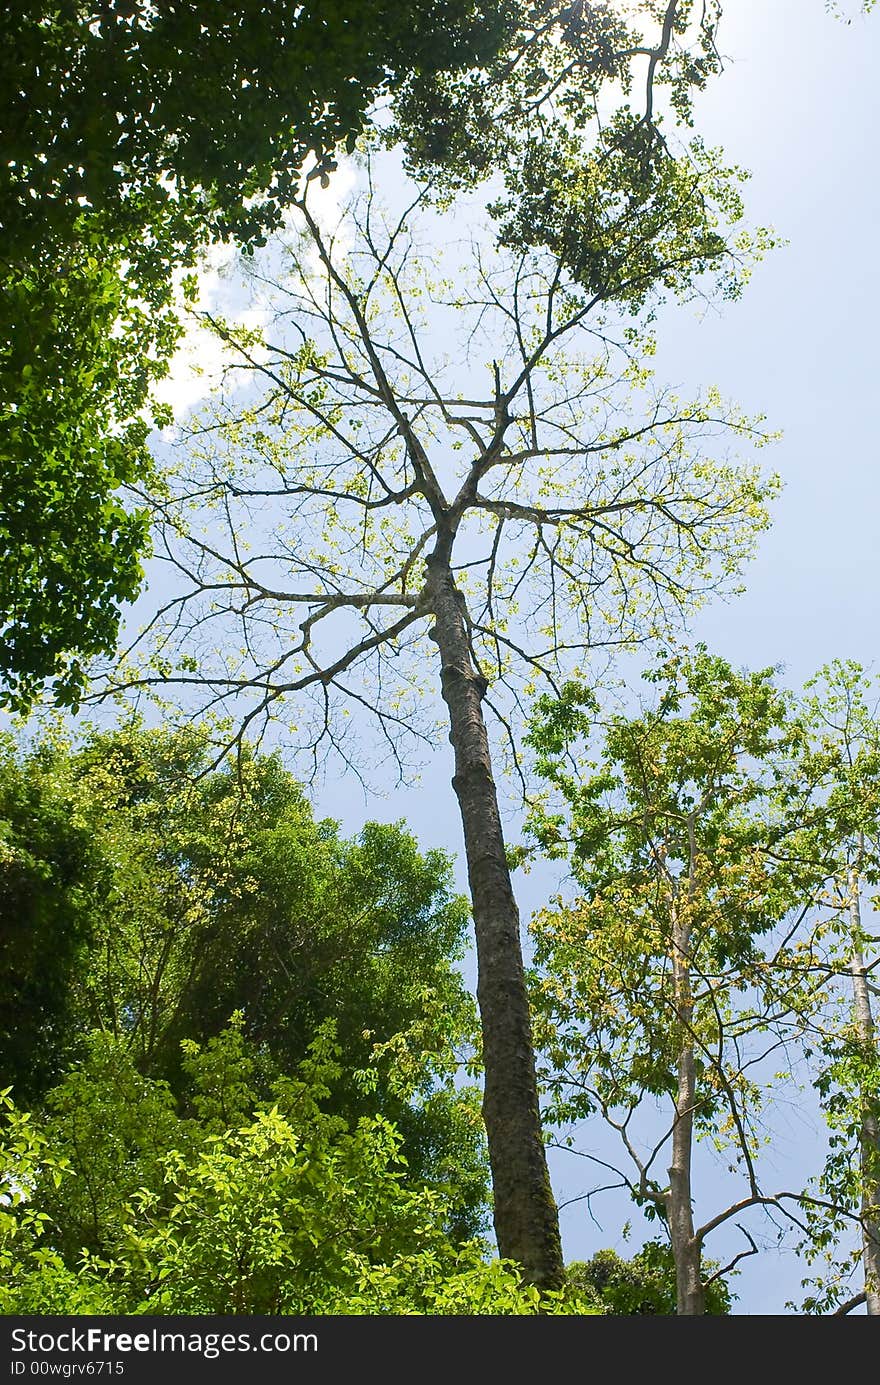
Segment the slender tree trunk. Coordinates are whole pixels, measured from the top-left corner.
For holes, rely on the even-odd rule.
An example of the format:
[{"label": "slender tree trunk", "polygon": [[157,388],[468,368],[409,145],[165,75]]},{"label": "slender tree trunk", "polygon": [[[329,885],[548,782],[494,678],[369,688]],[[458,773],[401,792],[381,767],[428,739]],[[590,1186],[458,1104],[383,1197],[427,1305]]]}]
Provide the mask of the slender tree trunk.
[{"label": "slender tree trunk", "polygon": [[[877,1117],[878,1093],[872,1089],[860,1092],[860,1162],[863,1260],[867,1314],[880,1316],[880,1122]],[[851,970],[855,1024],[859,1043],[867,1055],[874,1054],[877,1044],[862,943],[859,872],[854,868],[850,872]]]},{"label": "slender tree trunk", "polygon": [[677,1311],[678,1315],[700,1315],[705,1313],[705,1298],[702,1280],[702,1248],[694,1233],[691,1174],[693,1150],[693,1117],[696,1088],[694,1052],[689,1036],[693,1015],[689,960],[690,930],[688,923],[681,920],[679,909],[673,910],[673,975],[676,1017],[683,1037],[678,1062],[678,1082],[675,1106],[675,1121],[672,1138],[672,1159],[668,1170],[669,1190],[667,1197],[668,1223],[676,1269]]},{"label": "slender tree trunk", "polygon": [[520,920],[508,869],[482,704],[486,684],[472,662],[463,600],[447,563],[430,560],[425,595],[436,619],[431,633],[440,650],[442,696],[447,705],[455,763],[453,783],[461,814],[475,926],[478,969],[478,999],[482,1029],[485,1081],[483,1105],[494,1196],[494,1223],[500,1256],[519,1262],[528,1281],[543,1287],[556,1287],[563,1281],[563,1264],[557,1213],[550,1182],[541,1127],[531,1026],[520,940]]}]

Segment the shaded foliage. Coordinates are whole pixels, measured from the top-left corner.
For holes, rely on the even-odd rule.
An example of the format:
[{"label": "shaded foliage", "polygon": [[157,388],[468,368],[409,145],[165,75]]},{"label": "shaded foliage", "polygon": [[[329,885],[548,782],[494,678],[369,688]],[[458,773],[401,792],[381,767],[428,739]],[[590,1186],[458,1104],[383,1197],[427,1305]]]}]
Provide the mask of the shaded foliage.
[{"label": "shaded foliage", "polygon": [[199,1051],[207,1055],[237,1013],[249,1086],[243,1111],[220,1101],[215,1120],[225,1127],[268,1097],[277,1078],[296,1069],[324,1022],[332,1018],[344,1054],[329,1095],[327,1108],[350,1119],[379,1114],[399,1126],[408,1160],[426,1178],[457,1186],[456,1234],[477,1229],[484,1215],[486,1184],[482,1135],[472,1099],[454,1091],[455,1073],[468,1052],[474,1009],[457,969],[468,913],[452,890],[449,859],[440,851],[421,853],[403,827],[368,824],[355,840],[342,839],[332,821],[316,822],[296,781],[274,757],[246,758],[234,769],[211,769],[206,736],[192,731],[176,734],[133,727],[93,736],[79,751],[47,740],[19,761],[9,749],[0,785],[17,815],[9,831],[4,955],[7,1026],[4,1071],[23,1101],[37,1101],[77,1055],[85,1056],[88,1032],[98,1031],[123,1047],[144,1079],[169,1081],[180,1112],[195,1114],[191,1067]]},{"label": "shaded foliage", "polygon": [[9,737],[0,744],[0,1049],[4,1082],[14,1081],[17,1098],[26,1105],[35,1100],[56,1080],[75,1048],[77,1032],[73,980],[81,972],[93,932],[99,853],[87,820],[78,810],[77,793],[68,767],[54,766],[51,755],[39,751],[19,757]]}]

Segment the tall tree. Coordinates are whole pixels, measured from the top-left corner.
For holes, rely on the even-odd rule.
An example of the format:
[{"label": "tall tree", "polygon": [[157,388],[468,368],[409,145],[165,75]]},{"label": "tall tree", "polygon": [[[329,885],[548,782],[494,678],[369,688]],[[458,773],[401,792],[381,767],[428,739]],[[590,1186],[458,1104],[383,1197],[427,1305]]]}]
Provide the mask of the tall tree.
[{"label": "tall tree", "polygon": [[[809,793],[787,796],[788,771],[801,736],[791,702],[774,686],[773,671],[742,675],[701,648],[694,655],[677,655],[649,671],[657,699],[640,713],[603,716],[588,689],[571,682],[560,699],[543,699],[530,734],[542,774],[562,798],[562,810],[535,809],[530,828],[545,848],[570,860],[578,894],[569,905],[540,912],[533,922],[539,980],[536,991],[551,1119],[565,1125],[597,1112],[621,1138],[626,1164],[617,1181],[652,1218],[663,1218],[676,1268],[678,1314],[704,1314],[707,1290],[723,1270],[704,1274],[704,1245],[713,1232],[755,1207],[796,1210],[798,1192],[767,1190],[758,1163],[765,1103],[771,1099],[779,1053],[810,1030],[824,987],[800,972],[800,927],[824,879],[804,825]],[[743,1181],[729,1204],[696,1220],[695,1140],[710,1138]],[[757,1249],[745,1226],[749,1246],[731,1264]]]},{"label": "tall tree", "polygon": [[386,755],[404,772],[412,745],[436,740],[421,677],[433,669],[446,705],[476,928],[488,1132],[499,1248],[537,1282],[558,1282],[562,1260],[541,1134],[516,907],[507,865],[483,704],[512,732],[524,681],[557,678],[588,648],[632,642],[733,577],[767,519],[764,503],[774,486],[753,467],[713,461],[704,453],[718,432],[761,439],[760,430],[725,407],[715,392],[687,402],[654,387],[635,331],[614,321],[607,299],[638,309],[661,278],[684,293],[716,259],[711,203],[731,195],[730,173],[713,159],[705,169],[706,199],[639,236],[620,206],[613,168],[606,186],[595,171],[595,196],[610,224],[618,213],[631,258],[627,278],[615,240],[608,288],[582,289],[549,252],[496,253],[483,242],[451,267],[455,282],[443,283],[419,246],[417,217],[430,195],[417,187],[410,208],[388,219],[379,206],[368,164],[366,192],[333,234],[322,231],[306,191],[296,205],[299,238],[287,247],[273,331],[246,333],[215,318],[214,328],[266,394],[222,400],[197,427],[156,516],[158,548],[181,584],[153,621],[154,663],[111,676],[108,687],[130,693],[159,686],[182,694],[188,710],[224,703],[242,734],[255,734],[289,709],[312,760],[334,749],[353,762],[346,712],[372,711]]}]

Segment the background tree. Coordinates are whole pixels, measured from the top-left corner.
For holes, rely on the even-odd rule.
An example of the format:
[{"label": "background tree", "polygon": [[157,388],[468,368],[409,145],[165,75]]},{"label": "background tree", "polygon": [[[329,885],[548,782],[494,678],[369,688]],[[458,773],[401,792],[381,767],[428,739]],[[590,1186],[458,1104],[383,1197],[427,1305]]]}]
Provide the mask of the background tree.
[{"label": "background tree", "polygon": [[[876,1029],[876,972],[880,959],[870,891],[880,882],[878,828],[880,817],[880,737],[876,682],[854,661],[836,661],[810,681],[802,703],[807,754],[823,829],[827,886],[815,920],[809,962],[832,981],[831,1003],[816,1030],[816,1050],[821,1062],[815,1083],[830,1130],[830,1148],[818,1185],[819,1199],[807,1204],[811,1236],[804,1245],[811,1259],[827,1253],[833,1273],[807,1300],[813,1311],[849,1311],[864,1301],[868,1316],[880,1315],[880,1050]],[[852,1271],[860,1263],[864,1289],[853,1294],[850,1288]],[[858,1227],[860,1244],[851,1252],[853,1226]]]},{"label": "background tree", "polygon": [[[545,253],[498,256],[480,244],[455,270],[457,287],[440,285],[416,238],[422,190],[400,217],[384,218],[367,171],[368,191],[332,237],[320,229],[305,192],[296,207],[301,238],[287,252],[273,335],[244,332],[216,319],[213,326],[266,394],[226,398],[196,428],[157,514],[157,545],[181,584],[154,621],[154,665],[110,677],[107,687],[128,694],[160,685],[184,696],[187,714],[224,703],[242,733],[258,735],[288,702],[313,763],[330,748],[352,763],[345,712],[372,711],[385,752],[403,771],[410,745],[437,737],[420,676],[435,667],[447,709],[476,928],[486,1087],[484,1097],[500,1250],[539,1283],[559,1282],[561,1257],[540,1129],[516,909],[509,878],[483,709],[485,699],[510,733],[524,682],[556,678],[587,648],[631,642],[734,576],[767,518],[764,503],[774,487],[753,468],[710,459],[699,451],[720,431],[762,440],[758,429],[726,408],[715,392],[690,402],[653,388],[634,330],[621,329],[618,343],[601,294],[569,284],[559,262]],[[657,230],[648,256],[641,245],[626,284],[617,272],[613,291],[634,308],[649,296],[660,261],[667,281],[685,293],[708,265],[690,219]],[[454,363],[436,349],[443,340],[456,341]],[[716,166],[712,186],[729,186],[730,174]],[[618,195],[613,180],[605,190],[610,216]]]},{"label": "background tree", "polygon": [[[467,917],[464,901],[452,892],[449,859],[440,851],[421,852],[402,828],[369,823],[355,840],[343,840],[333,822],[315,822],[299,786],[273,757],[246,758],[236,769],[206,772],[210,761],[204,733],[150,731],[135,724],[89,738],[79,750],[48,738],[26,753],[8,746],[0,787],[7,814],[4,922],[3,1071],[21,1106],[37,1105],[100,1033],[123,1049],[139,1078],[170,1081],[173,1098],[188,1112],[194,1097],[181,1044],[210,1045],[238,1011],[253,1073],[249,1115],[279,1075],[295,1071],[324,1022],[332,1017],[344,1059],[327,1108],[352,1120],[377,1113],[396,1123],[410,1167],[437,1185],[455,1185],[456,1235],[475,1234],[485,1217],[486,1174],[480,1126],[469,1096],[454,1085],[474,1031],[473,1005],[457,968]],[[90,1135],[76,1137],[80,1150],[111,1135],[106,1111],[95,1108]],[[80,1080],[106,1089],[106,1102],[113,1107],[112,1081],[93,1066]],[[137,1125],[134,1097],[116,1102]],[[108,1181],[96,1163],[91,1176],[99,1186]],[[114,1148],[127,1148],[128,1134],[113,1136]],[[76,1094],[70,1110],[88,1109]]]},{"label": "background tree", "polygon": [[[29,1197],[51,1224],[53,1248],[72,1270],[85,1254],[113,1259],[125,1237],[133,1202],[142,1192],[149,1194],[158,1217],[171,1213],[166,1184],[170,1163],[194,1160],[256,1119],[260,1111],[278,1108],[298,1120],[307,1116],[298,1107],[312,1100],[320,1103],[321,1117],[330,1132],[354,1131],[360,1124],[392,1135],[386,1150],[408,1188],[435,1202],[438,1232],[451,1246],[465,1243],[479,1232],[482,1222],[473,1204],[473,1168],[463,1167],[461,1185],[449,1169],[407,1158],[405,1138],[376,1108],[341,1112],[338,1091],[356,1083],[357,1071],[344,1072],[343,1052],[332,1034],[332,1021],[317,1033],[302,1064],[268,1073],[260,1052],[243,1034],[243,1016],[238,1012],[226,1029],[202,1046],[189,1039],[182,1043],[187,1081],[181,1099],[166,1082],[141,1075],[121,1040],[97,1032],[90,1035],[85,1058],[71,1069],[32,1118],[55,1161],[63,1163],[68,1176],[58,1184],[53,1177],[39,1175]],[[315,1198],[321,1198],[320,1171],[305,1162],[303,1174],[312,1182]],[[418,1098],[418,1076],[400,1081],[396,1092]],[[385,1073],[370,1065],[375,1089],[384,1084]],[[462,1114],[467,1114],[468,1096],[460,1095]],[[228,1252],[233,1263],[237,1252],[232,1245]],[[308,1098],[302,1079],[308,1077]]]},{"label": "background tree", "polygon": [[247,1115],[242,1103],[230,1128],[217,1119],[217,1074],[220,1066],[244,1099],[250,1074],[236,1027],[190,1059],[200,1105],[198,1119],[176,1120],[164,1085],[139,1077],[120,1043],[101,1035],[86,1065],[66,1078],[53,1100],[50,1120],[37,1122],[16,1111],[4,1093],[0,1156],[0,1310],[9,1313],[321,1313],[492,1314],[585,1313],[599,1311],[592,1296],[576,1289],[544,1296],[521,1285],[514,1267],[489,1260],[483,1243],[452,1239],[446,1230],[452,1218],[446,1188],[425,1186],[406,1166],[398,1133],[375,1114],[351,1124],[323,1108],[330,1086],[337,1083],[338,1054],[327,1034],[319,1035],[299,1072],[279,1082],[270,1105]]},{"label": "background tree", "polygon": [[[587,1292],[593,1291],[606,1306],[606,1311],[621,1316],[646,1315],[676,1315],[677,1303],[675,1262],[668,1244],[654,1240],[647,1242],[630,1260],[626,1260],[610,1249],[600,1250],[585,1262],[571,1262],[566,1267],[567,1282]],[[730,1313],[732,1296],[726,1282],[716,1277],[709,1285],[706,1292],[706,1313],[710,1315],[726,1315]]]},{"label": "background tree", "polygon": [[[798,1191],[767,1192],[757,1160],[764,1139],[762,1109],[781,1075],[773,1066],[808,1029],[822,999],[822,982],[801,971],[798,930],[823,882],[804,824],[810,789],[801,785],[790,800],[783,786],[800,739],[790,702],[774,685],[772,670],[742,675],[702,649],[670,658],[646,675],[657,687],[656,703],[635,715],[602,716],[593,695],[579,683],[568,684],[559,700],[543,699],[529,737],[541,772],[562,798],[562,812],[535,809],[530,829],[545,849],[568,858],[580,893],[571,903],[540,912],[533,921],[539,1024],[551,1121],[561,1125],[597,1113],[619,1134],[631,1172],[614,1173],[647,1215],[666,1223],[676,1270],[678,1314],[705,1313],[707,1288],[726,1270],[703,1274],[703,1246],[711,1233],[753,1207],[797,1208]],[[694,1141],[708,1137],[745,1182],[729,1203],[700,1223],[695,1218]],[[749,1246],[731,1264],[758,1249],[744,1226]],[[668,1157],[667,1181],[654,1171]]]},{"label": "background tree", "polygon": [[8,734],[0,743],[0,1049],[4,1083],[14,1082],[17,1100],[26,1107],[45,1093],[75,1054],[77,1034],[74,978],[81,970],[98,901],[99,856],[68,765],[60,764],[47,752],[21,757]]}]

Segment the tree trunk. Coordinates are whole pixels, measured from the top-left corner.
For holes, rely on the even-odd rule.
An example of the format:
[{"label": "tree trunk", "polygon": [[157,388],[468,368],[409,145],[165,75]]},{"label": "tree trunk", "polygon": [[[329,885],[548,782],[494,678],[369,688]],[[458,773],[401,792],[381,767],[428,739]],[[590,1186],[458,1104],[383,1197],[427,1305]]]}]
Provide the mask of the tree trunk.
[{"label": "tree trunk", "polygon": [[461,814],[475,927],[478,970],[477,996],[481,1018],[485,1080],[483,1103],[494,1198],[494,1224],[500,1256],[518,1261],[527,1280],[541,1287],[559,1287],[564,1275],[557,1214],[548,1172],[540,1118],[531,1026],[520,939],[520,921],[509,875],[482,705],[486,685],[472,661],[463,600],[447,563],[429,560],[425,597],[436,619],[431,633],[440,650],[442,696],[447,705],[455,765],[453,784]]},{"label": "tree trunk", "polygon": [[694,1233],[691,1174],[693,1150],[693,1116],[696,1090],[694,1052],[690,1035],[693,1013],[689,963],[690,926],[681,920],[678,908],[673,908],[673,973],[676,1016],[682,1036],[678,1062],[678,1083],[675,1106],[675,1121],[672,1138],[672,1160],[668,1170],[669,1190],[667,1197],[668,1224],[676,1270],[677,1314],[682,1315],[701,1315],[705,1313],[705,1298],[702,1280],[702,1248]]},{"label": "tree trunk", "polygon": [[[863,1262],[867,1314],[880,1316],[880,1123],[876,1115],[877,1092],[872,1089],[860,1092],[860,1165]],[[867,1055],[874,1055],[877,1043],[868,987],[867,971],[863,952],[860,906],[860,878],[857,870],[853,868],[850,872],[851,969],[855,1024],[859,1043]]]}]

